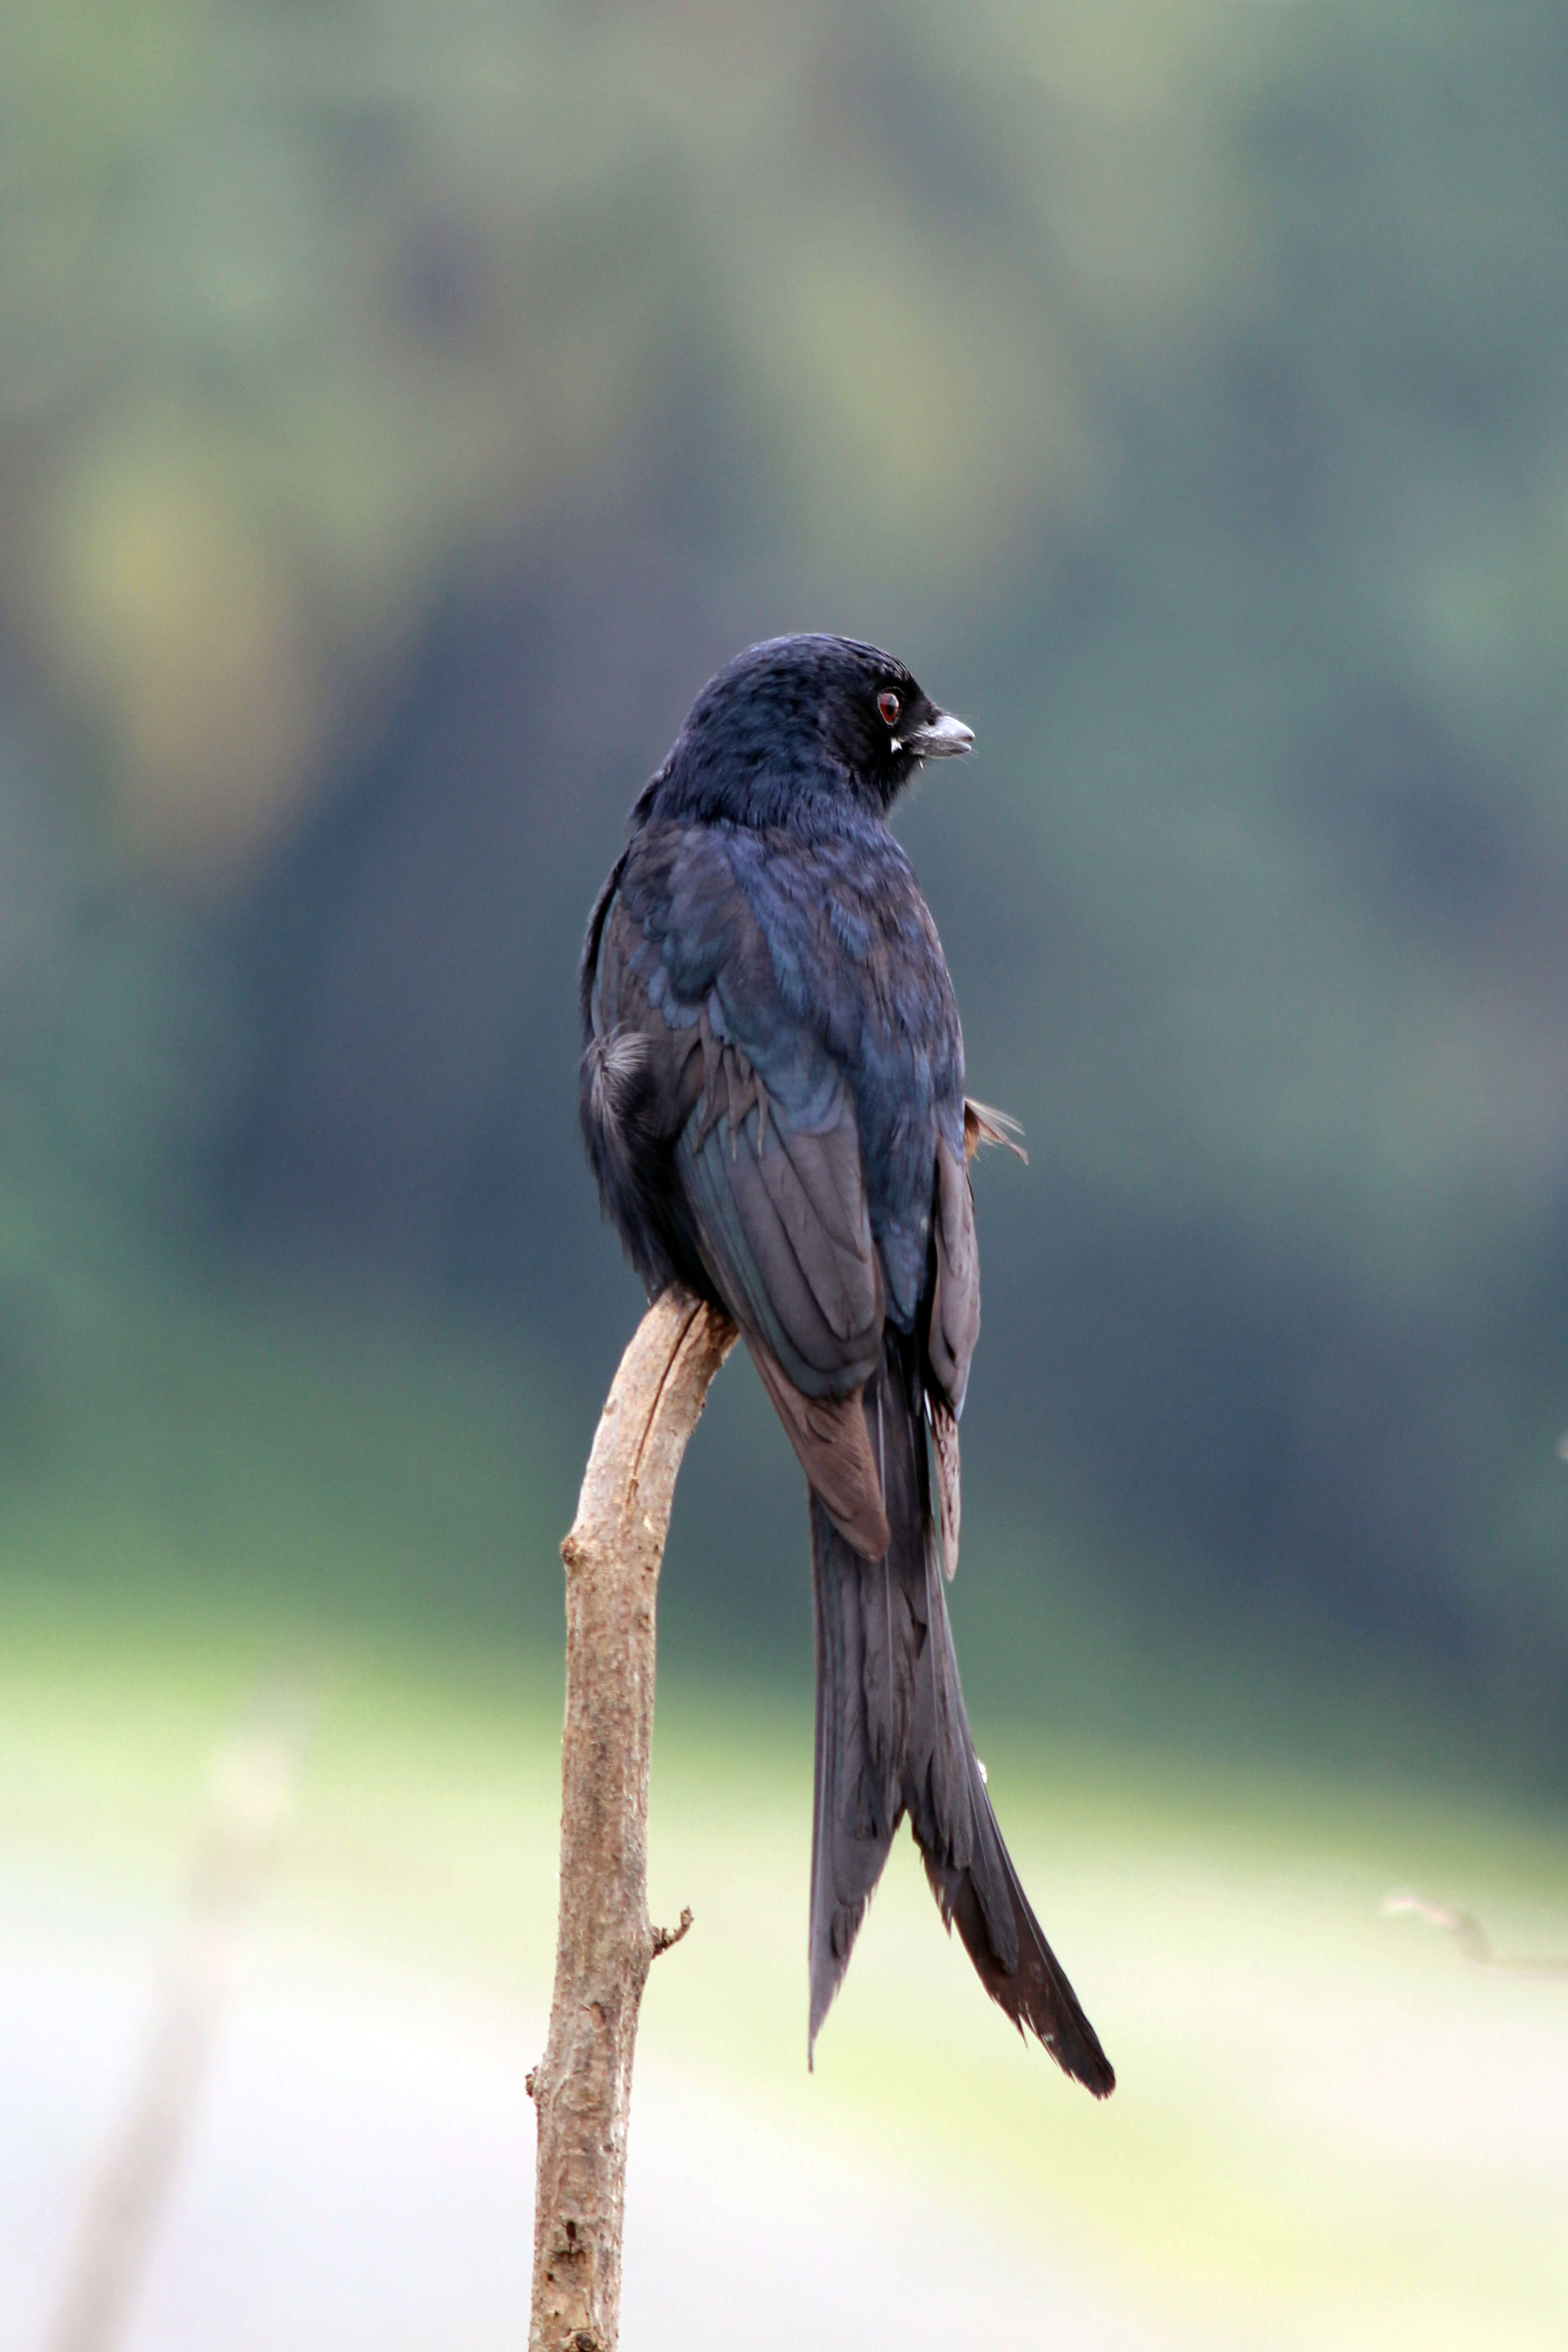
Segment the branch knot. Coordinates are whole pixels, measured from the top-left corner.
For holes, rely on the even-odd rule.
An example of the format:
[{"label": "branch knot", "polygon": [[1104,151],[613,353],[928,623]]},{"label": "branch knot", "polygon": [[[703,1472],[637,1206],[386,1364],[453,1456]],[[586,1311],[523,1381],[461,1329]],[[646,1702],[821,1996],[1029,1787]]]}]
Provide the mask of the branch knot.
[{"label": "branch knot", "polygon": [[684,1938],[693,1924],[693,1914],[689,1906],[681,1910],[678,1926],[673,1929],[661,1927],[653,1929],[651,1938],[651,1958],[657,1958]]}]

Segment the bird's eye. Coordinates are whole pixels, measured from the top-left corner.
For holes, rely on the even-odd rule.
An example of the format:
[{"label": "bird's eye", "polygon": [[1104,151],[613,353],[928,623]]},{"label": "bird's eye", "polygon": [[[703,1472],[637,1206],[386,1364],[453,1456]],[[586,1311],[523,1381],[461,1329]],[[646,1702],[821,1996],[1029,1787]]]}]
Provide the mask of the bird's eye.
[{"label": "bird's eye", "polygon": [[890,690],[886,690],[879,695],[877,705],[879,714],[889,728],[895,724],[900,715],[900,704],[898,695]]}]

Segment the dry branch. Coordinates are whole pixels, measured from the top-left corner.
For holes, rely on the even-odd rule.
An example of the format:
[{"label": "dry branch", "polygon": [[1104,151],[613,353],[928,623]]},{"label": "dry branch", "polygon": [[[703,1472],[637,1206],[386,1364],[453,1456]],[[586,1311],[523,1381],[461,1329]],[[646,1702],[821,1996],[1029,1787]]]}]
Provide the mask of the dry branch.
[{"label": "dry branch", "polygon": [[163,1984],[130,2105],[92,2182],[68,2263],[62,2296],[47,2340],[49,2352],[113,2352],[130,2330],[136,2294],[153,2247],[241,1957],[247,1927],[276,1859],[291,1807],[310,1711],[308,1690],[290,1683],[264,1692],[247,1726],[222,1743],[211,1759],[207,1809],[191,1874],[185,1914],[169,1958]]},{"label": "dry branch", "polygon": [[676,1289],[650,1307],[622,1360],[595,1435],[573,1528],[561,1547],[566,1571],[567,1651],[559,1924],[555,1980],[546,2055],[529,2079],[539,2126],[531,2352],[613,2352],[617,2340],[628,2110],[638,2009],[651,1961],[691,1924],[686,1912],[677,1930],[653,1929],[647,1907],[647,1817],[654,1701],[657,1588],[679,1465],[711,1381],[736,1338],[732,1326],[690,1296]]},{"label": "dry branch", "polygon": [[1415,1893],[1394,1892],[1385,1898],[1381,1907],[1385,1916],[1410,1915],[1419,1917],[1424,1923],[1450,1936],[1465,1958],[1476,1968],[1501,1975],[1562,1980],[1568,1979],[1568,1956],[1526,1958],[1500,1956],[1493,1952],[1485,1927],[1474,1915]]}]

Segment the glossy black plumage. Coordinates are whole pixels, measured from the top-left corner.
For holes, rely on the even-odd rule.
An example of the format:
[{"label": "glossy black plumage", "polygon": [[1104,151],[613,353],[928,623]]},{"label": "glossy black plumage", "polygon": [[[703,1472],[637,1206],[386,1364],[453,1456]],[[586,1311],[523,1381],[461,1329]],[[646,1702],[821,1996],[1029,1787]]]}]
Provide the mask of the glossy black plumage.
[{"label": "glossy black plumage", "polygon": [[1098,2095],[1113,2087],[1114,2074],[1032,1914],[1000,1837],[969,1737],[942,1588],[956,1561],[959,1510],[957,1425],[979,1324],[979,1286],[967,1155],[995,1127],[966,1099],[960,1023],[934,924],[885,813],[921,759],[968,748],[969,730],[935,709],[905,668],[876,648],[822,636],[753,646],[710,684],[632,814],[629,839],[593,910],[583,960],[583,1126],[604,1202],[651,1295],[679,1278],[736,1319],[811,1485],[817,1658],[816,1786],[811,1906],[811,2039],[826,2013],[898,1823],[908,1815],[945,1920],[956,1926],[991,1995]]}]

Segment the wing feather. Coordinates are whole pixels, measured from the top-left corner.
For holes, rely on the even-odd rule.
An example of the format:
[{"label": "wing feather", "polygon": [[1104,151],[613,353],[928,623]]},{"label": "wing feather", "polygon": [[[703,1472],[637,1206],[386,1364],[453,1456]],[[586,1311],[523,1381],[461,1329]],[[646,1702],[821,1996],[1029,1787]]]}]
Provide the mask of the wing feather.
[{"label": "wing feather", "polygon": [[[778,954],[795,937],[788,918],[766,940],[732,861],[741,853],[709,830],[642,835],[599,921],[590,1009],[606,1108],[614,1116],[620,1073],[636,1073],[640,1091],[623,1088],[626,1113],[655,1127],[668,1154],[672,1205],[716,1293],[740,1325],[786,1431],[833,1525],[867,1559],[887,1551],[889,1515],[860,1396],[878,1366],[889,1312],[907,1328],[931,1232],[935,1246],[928,1348],[936,1388],[957,1412],[979,1319],[977,1269],[967,1176],[953,1150],[939,1144],[931,1202],[873,1230],[865,1149],[836,1025],[821,1030],[796,1006]],[[832,957],[848,957],[842,978],[850,1005],[892,952],[891,940],[870,939],[874,951],[851,981],[851,966],[867,951],[853,926],[834,944],[822,901],[812,904],[795,946],[825,961],[823,984],[807,994],[835,1004]],[[944,1423],[930,1487],[940,1499],[942,1564],[952,1569],[957,1539],[956,1441]],[[890,1166],[920,1153],[916,1129],[897,1120],[879,1149]],[[897,1036],[891,969],[869,997],[870,1013]],[[899,1303],[889,1307],[888,1250],[897,1261]]]},{"label": "wing feather", "polygon": [[939,1136],[936,1155],[935,1213],[932,1220],[935,1269],[927,1342],[932,1370],[955,1416],[962,1412],[970,1365],[980,1328],[979,1268],[971,1187],[966,1168]]}]

